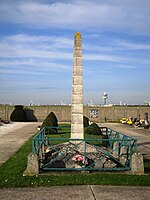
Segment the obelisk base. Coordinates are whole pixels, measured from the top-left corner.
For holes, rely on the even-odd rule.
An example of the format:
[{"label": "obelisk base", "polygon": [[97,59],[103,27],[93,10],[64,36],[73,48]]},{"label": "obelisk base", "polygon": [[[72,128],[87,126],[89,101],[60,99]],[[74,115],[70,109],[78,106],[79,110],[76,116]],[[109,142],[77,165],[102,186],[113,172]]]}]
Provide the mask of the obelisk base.
[{"label": "obelisk base", "polygon": [[71,139],[84,139],[83,129],[83,125],[81,123],[81,127],[79,124],[72,124],[71,131]]},{"label": "obelisk base", "polygon": [[71,125],[71,139],[84,139],[84,132],[83,117],[83,104],[73,104],[72,107]]}]

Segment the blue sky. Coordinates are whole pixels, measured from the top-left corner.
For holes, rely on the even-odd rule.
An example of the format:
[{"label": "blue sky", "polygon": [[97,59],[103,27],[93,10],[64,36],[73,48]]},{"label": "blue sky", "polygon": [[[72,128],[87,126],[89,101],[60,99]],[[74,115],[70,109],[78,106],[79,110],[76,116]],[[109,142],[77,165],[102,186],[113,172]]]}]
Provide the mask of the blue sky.
[{"label": "blue sky", "polygon": [[83,63],[84,105],[92,100],[94,104],[103,104],[102,96],[103,92],[109,93],[108,103],[120,104],[120,101],[130,104],[143,104],[145,100],[150,100],[150,1],[148,0],[84,0],[0,0],[0,103],[24,104],[28,104],[32,101],[37,104],[58,104],[62,101],[67,104],[71,103],[71,94],[73,55],[73,45],[74,33],[78,31],[82,33]]}]

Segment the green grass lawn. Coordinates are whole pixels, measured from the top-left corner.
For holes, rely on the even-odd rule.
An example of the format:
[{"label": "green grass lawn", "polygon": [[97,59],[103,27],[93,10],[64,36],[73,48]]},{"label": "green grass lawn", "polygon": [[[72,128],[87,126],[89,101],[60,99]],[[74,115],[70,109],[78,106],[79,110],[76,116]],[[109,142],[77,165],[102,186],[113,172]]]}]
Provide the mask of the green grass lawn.
[{"label": "green grass lawn", "polygon": [[[58,144],[70,141],[70,126],[69,126],[66,124],[65,123],[66,128],[60,128],[65,126],[63,125],[59,125],[59,126],[58,130],[59,134],[50,134],[46,136],[49,138],[50,142],[50,144]],[[94,140],[90,142],[92,142],[92,144],[98,145],[102,145],[102,141],[97,141],[93,139],[101,139],[102,139],[102,135],[97,135],[89,134],[85,133],[84,136],[85,139],[92,139]],[[56,141],[55,139],[58,139],[56,138],[61,139]]]},{"label": "green grass lawn", "polygon": [[8,187],[13,187],[46,186],[50,186],[77,185],[112,185],[119,185],[150,186],[150,161],[146,159],[145,165],[145,169],[147,173],[146,175],[132,175],[120,173],[103,173],[105,172],[93,173],[74,172],[66,173],[67,172],[61,173],[53,172],[42,174],[40,174],[36,176],[23,176],[23,172],[25,171],[27,162],[27,157],[30,152],[31,152],[31,148],[32,138],[27,142],[7,161],[2,165],[0,167],[0,186],[1,188]]}]

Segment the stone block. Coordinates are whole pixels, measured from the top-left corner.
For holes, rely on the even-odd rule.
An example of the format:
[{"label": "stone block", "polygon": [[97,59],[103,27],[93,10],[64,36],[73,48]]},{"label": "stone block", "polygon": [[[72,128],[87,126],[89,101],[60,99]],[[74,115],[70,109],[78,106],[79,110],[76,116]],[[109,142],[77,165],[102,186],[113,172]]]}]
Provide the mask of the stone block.
[{"label": "stone block", "polygon": [[124,166],[127,160],[127,151],[126,146],[122,146],[120,149],[120,161]]},{"label": "stone block", "polygon": [[79,57],[83,58],[82,57],[82,50],[80,49],[75,49],[74,52],[74,58]]},{"label": "stone block", "polygon": [[82,85],[78,85],[75,87],[74,85],[72,88],[72,92],[73,94],[77,94],[80,95],[81,94],[82,96],[82,92],[83,90]]},{"label": "stone block", "polygon": [[82,124],[83,122],[83,115],[78,113],[76,114],[72,114],[71,118],[72,118],[71,122],[72,120],[72,124]]},{"label": "stone block", "polygon": [[75,43],[74,47],[76,47],[74,49],[78,48],[82,48],[81,41],[81,39],[75,39]]},{"label": "stone block", "polygon": [[81,40],[81,33],[80,32],[76,32],[74,36],[74,40]]},{"label": "stone block", "polygon": [[116,158],[118,158],[118,153],[119,149],[117,148],[119,148],[119,144],[117,140],[115,143],[114,141],[113,148],[113,156]]},{"label": "stone block", "polygon": [[75,68],[75,66],[82,66],[82,57],[77,57],[79,58],[75,57],[74,60],[73,64]]},{"label": "stone block", "polygon": [[71,127],[71,133],[83,133],[83,124],[72,124]]},{"label": "stone block", "polygon": [[75,66],[73,70],[73,75],[80,76],[82,76],[82,68],[78,66]]},{"label": "stone block", "polygon": [[132,174],[144,174],[144,167],[143,156],[139,153],[135,153],[132,155],[131,168]]},{"label": "stone block", "polygon": [[82,85],[82,76],[74,76],[73,79],[73,85]]},{"label": "stone block", "polygon": [[76,105],[72,104],[72,114],[83,114],[83,104],[74,104]]},{"label": "stone block", "polygon": [[31,176],[29,175],[35,175],[39,174],[39,165],[38,158],[37,154],[30,153],[28,156],[27,164],[27,168],[25,172],[24,171],[24,176],[27,175]]},{"label": "stone block", "polygon": [[[71,139],[84,139],[84,135],[81,131],[81,133],[71,133]],[[71,142],[75,143],[79,143],[81,141],[75,141],[73,142],[72,140]]]},{"label": "stone block", "polygon": [[80,95],[76,95],[72,94],[72,104],[81,104],[83,101],[83,97]]}]

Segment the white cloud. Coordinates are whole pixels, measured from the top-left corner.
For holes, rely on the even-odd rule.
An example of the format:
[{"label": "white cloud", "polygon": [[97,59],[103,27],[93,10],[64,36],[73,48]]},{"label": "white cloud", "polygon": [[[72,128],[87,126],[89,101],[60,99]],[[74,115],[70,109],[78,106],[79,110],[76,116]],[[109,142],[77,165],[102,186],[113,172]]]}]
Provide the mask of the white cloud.
[{"label": "white cloud", "polygon": [[[0,49],[1,49],[0,53],[0,57],[7,58],[24,57],[29,58],[35,57],[38,58],[43,58],[62,59],[70,59],[68,60],[72,59],[73,40],[64,37],[60,37],[40,36],[35,36],[23,35],[19,34],[21,35],[17,35],[5,37],[4,36],[0,43]],[[71,51],[65,51],[65,49]]]},{"label": "white cloud", "polygon": [[[81,31],[83,34],[83,68],[85,81],[88,86],[92,83],[91,90],[98,90],[114,91],[123,81],[128,97],[131,92],[135,93],[135,90],[138,90],[138,97],[145,90],[147,94],[143,80],[149,85],[149,71],[150,61],[149,57],[150,43],[149,39],[150,31],[150,11],[149,13],[150,4],[150,0],[127,0],[123,1],[119,0],[49,0],[45,1],[41,0],[0,0],[0,20],[1,26],[0,47],[0,75],[1,89],[3,92],[3,98],[6,100],[8,96],[13,97],[17,102],[20,94],[19,92],[15,97],[14,92],[17,94],[18,90],[23,93],[22,103],[26,97],[30,98],[33,94],[33,88],[60,86],[65,88],[71,85],[71,75],[73,59],[73,31]],[[55,102],[62,99],[61,89],[53,94],[49,93],[49,98],[48,103],[51,103],[51,96],[55,96]],[[35,96],[43,101],[43,97],[36,93]],[[119,95],[124,95],[124,91],[119,88]],[[139,82],[141,84],[141,88],[136,87]],[[132,84],[136,86],[130,90]],[[47,99],[47,93],[45,93],[45,99]]]},{"label": "white cloud", "polygon": [[144,50],[149,51],[150,49],[150,44],[146,44],[137,42],[135,43],[124,40],[115,40],[114,43],[114,45],[118,46],[116,47],[121,47],[122,50]]},{"label": "white cloud", "polygon": [[127,32],[150,34],[150,14],[149,12],[150,4],[149,0],[132,0],[120,1],[116,0],[112,1],[94,1],[96,0],[90,1],[78,0],[76,1],[54,1],[51,3],[44,4],[42,1],[22,1],[18,3],[10,4],[6,1],[1,4],[0,13],[1,13],[0,17],[2,21],[29,26],[34,26],[34,28],[53,27],[58,28],[75,29],[79,28],[80,29],[88,28],[93,29],[119,30],[123,30]]},{"label": "white cloud", "polygon": [[8,42],[17,43],[27,43],[32,44],[36,43],[41,44],[41,43],[54,44],[54,45],[58,44],[60,45],[56,47],[58,47],[71,48],[73,45],[73,39],[70,39],[66,37],[58,36],[57,37],[55,36],[42,35],[38,36],[34,35],[30,36],[32,35],[20,34],[15,35],[9,36],[6,38]]},{"label": "white cloud", "polygon": [[[59,37],[53,36],[42,35],[40,36],[20,34],[16,35],[3,37],[0,43],[0,57],[4,59],[12,59],[5,62],[1,61],[1,66],[16,65],[33,65],[37,66],[41,64],[43,66],[46,61],[46,65],[51,64],[59,68],[60,66],[54,63],[55,60],[59,61],[63,60],[64,61],[68,61],[71,63],[73,59],[73,39],[69,39],[68,37],[58,36]],[[126,53],[119,55],[120,54],[115,52],[121,50],[125,51],[130,50],[150,50],[150,44],[138,43],[133,43],[126,41],[116,39],[118,40],[107,41],[109,42],[103,42],[103,45],[101,46],[93,44],[86,44],[87,40],[83,45],[83,61],[103,61],[110,62],[119,63],[126,66],[134,66],[137,62],[145,64],[149,64],[149,58],[138,56],[140,57],[132,57]],[[61,67],[65,65],[63,64]]]}]

